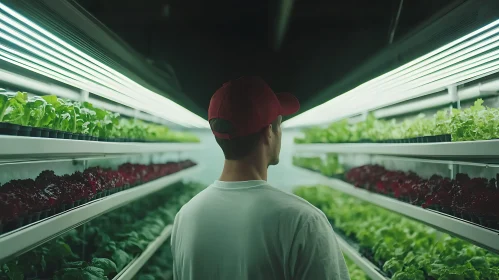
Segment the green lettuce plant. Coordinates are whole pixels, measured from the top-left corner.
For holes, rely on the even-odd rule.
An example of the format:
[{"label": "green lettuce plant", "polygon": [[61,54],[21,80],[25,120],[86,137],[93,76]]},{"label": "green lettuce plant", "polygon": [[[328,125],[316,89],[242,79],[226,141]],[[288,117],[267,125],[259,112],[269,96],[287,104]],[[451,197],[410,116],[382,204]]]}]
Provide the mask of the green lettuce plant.
[{"label": "green lettuce plant", "polygon": [[301,187],[294,190],[295,194],[307,200],[322,210],[332,222],[336,230],[358,243],[361,251],[370,253],[374,262],[386,273],[390,275],[392,280],[426,279],[449,280],[453,279],[466,280],[499,280],[499,256],[463,240],[443,233],[437,234],[436,230],[425,225],[408,219],[400,215],[336,191],[326,186],[314,186],[312,187]]},{"label": "green lettuce plant", "polygon": [[483,106],[483,99],[477,99],[472,107],[462,109],[442,110],[430,117],[420,114],[415,117],[409,118],[402,121],[377,119],[370,113],[364,121],[353,124],[350,124],[345,120],[333,123],[326,128],[316,127],[305,129],[303,138],[295,138],[295,143],[332,143],[355,142],[366,139],[366,140],[377,141],[395,139],[404,139],[427,136],[433,136],[447,134],[451,134],[452,141],[466,141],[494,139],[499,138],[499,109]]},{"label": "green lettuce plant", "polygon": [[3,122],[27,126],[45,128],[61,131],[70,132],[74,134],[82,134],[107,139],[120,138],[144,141],[183,142],[199,142],[199,139],[194,135],[189,133],[172,131],[166,126],[143,122],[144,121],[123,118],[117,113],[112,112],[95,107],[91,103],[74,101],[59,98],[54,95],[28,97],[28,94],[24,92],[18,92],[15,94],[1,92],[0,95],[0,122]]},{"label": "green lettuce plant", "polygon": [[22,92],[17,92],[16,94],[0,93],[0,122],[4,122],[21,125],[25,114],[25,106],[27,99],[27,94]]}]

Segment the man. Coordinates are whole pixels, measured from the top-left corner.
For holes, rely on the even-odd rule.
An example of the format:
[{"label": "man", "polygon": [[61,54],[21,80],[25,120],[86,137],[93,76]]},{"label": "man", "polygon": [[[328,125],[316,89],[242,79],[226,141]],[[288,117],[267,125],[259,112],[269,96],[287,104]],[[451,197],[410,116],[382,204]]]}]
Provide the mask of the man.
[{"label": "man", "polygon": [[173,266],[174,280],[244,280],[277,279],[302,280],[349,279],[347,268],[330,224],[324,214],[305,200],[277,189],[267,184],[267,167],[278,163],[281,144],[281,124],[282,116],[293,114],[299,110],[298,100],[290,94],[275,94],[262,79],[255,77],[244,77],[223,85],[212,97],[209,108],[209,122],[216,139],[226,158],[220,179],[198,194],[180,210],[175,219],[171,240],[174,262]]}]

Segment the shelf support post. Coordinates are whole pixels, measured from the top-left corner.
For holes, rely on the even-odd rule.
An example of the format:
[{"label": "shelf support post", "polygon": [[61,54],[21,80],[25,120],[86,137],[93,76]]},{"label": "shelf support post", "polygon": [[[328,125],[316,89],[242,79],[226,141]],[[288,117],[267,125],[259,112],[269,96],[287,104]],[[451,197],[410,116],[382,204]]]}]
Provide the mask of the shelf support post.
[{"label": "shelf support post", "polygon": [[450,163],[448,166],[450,172],[449,176],[450,174],[450,179],[455,179],[457,174],[460,172],[460,168],[459,164],[456,164]]},{"label": "shelf support post", "polygon": [[134,115],[133,116],[134,122],[138,119],[140,112],[138,109],[134,109]]},{"label": "shelf support post", "polygon": [[460,101],[457,89],[457,85],[454,84],[447,87],[449,96],[451,101],[451,109],[453,108],[460,109]]},{"label": "shelf support post", "polygon": [[364,111],[363,113],[362,111],[361,119],[362,121],[366,121],[367,119],[367,117],[369,113],[368,111]]},{"label": "shelf support post", "polygon": [[80,93],[80,98],[81,100],[79,101],[83,102],[87,102],[89,99],[89,92],[85,90],[81,90]]}]

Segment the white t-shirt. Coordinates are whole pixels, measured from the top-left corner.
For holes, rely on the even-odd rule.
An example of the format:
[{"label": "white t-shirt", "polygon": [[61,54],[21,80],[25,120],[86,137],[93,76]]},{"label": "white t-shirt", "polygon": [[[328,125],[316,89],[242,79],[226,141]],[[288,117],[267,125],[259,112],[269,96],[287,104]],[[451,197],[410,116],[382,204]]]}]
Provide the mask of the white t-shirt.
[{"label": "white t-shirt", "polygon": [[326,280],[349,279],[347,268],[332,228],[324,214],[308,202],[292,194],[286,193],[270,186],[266,181],[216,182],[197,195],[180,210],[175,219],[171,240],[173,259],[174,257],[173,272],[175,280],[258,280],[263,279],[282,280]]}]

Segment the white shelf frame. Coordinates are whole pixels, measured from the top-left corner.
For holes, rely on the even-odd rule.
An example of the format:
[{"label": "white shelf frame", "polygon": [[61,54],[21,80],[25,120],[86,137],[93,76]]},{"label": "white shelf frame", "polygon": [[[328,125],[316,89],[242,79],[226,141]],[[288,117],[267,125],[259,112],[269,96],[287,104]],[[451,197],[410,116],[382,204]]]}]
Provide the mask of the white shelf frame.
[{"label": "white shelf frame", "polygon": [[466,240],[476,245],[499,254],[499,231],[481,226],[462,219],[432,210],[416,206],[388,197],[379,194],[373,193],[363,189],[356,188],[352,185],[341,180],[327,177],[315,172],[309,171],[298,167],[294,167],[300,169],[301,174],[307,174],[316,180],[318,184],[326,185],[336,190],[347,194],[389,210],[403,215],[437,229]]},{"label": "white shelf frame", "polygon": [[367,154],[388,155],[411,156],[415,156],[431,158],[495,158],[499,157],[499,140],[493,140],[468,141],[452,142],[420,143],[402,143],[398,144],[384,143],[366,143],[312,144],[299,144],[293,145],[294,152],[320,153]]},{"label": "white shelf frame", "polygon": [[166,241],[171,235],[173,226],[168,224],[164,229],[160,235],[152,242],[148,245],[146,249],[137,257],[133,260],[119,273],[112,280],[131,280],[140,270],[154,254]]},{"label": "white shelf frame", "polygon": [[98,156],[128,154],[138,154],[162,152],[181,152],[185,151],[198,150],[203,148],[203,144],[199,143],[169,143],[115,142],[106,142],[63,139],[47,138],[0,135],[0,158],[52,158],[69,157]]},{"label": "white shelf frame", "polygon": [[97,199],[82,205],[23,227],[13,231],[0,235],[0,264],[5,262],[63,234],[70,230],[79,226],[97,217],[143,197],[163,189],[175,183],[180,181],[185,177],[191,176],[203,170],[203,166],[195,166],[175,173],[144,184],[103,198]]},{"label": "white shelf frame", "polygon": [[363,270],[366,275],[373,280],[385,280],[389,279],[380,273],[379,269],[372,264],[369,260],[363,257],[356,249],[351,246],[343,239],[337,235],[336,238],[340,247],[341,251],[349,258],[362,270]]}]

